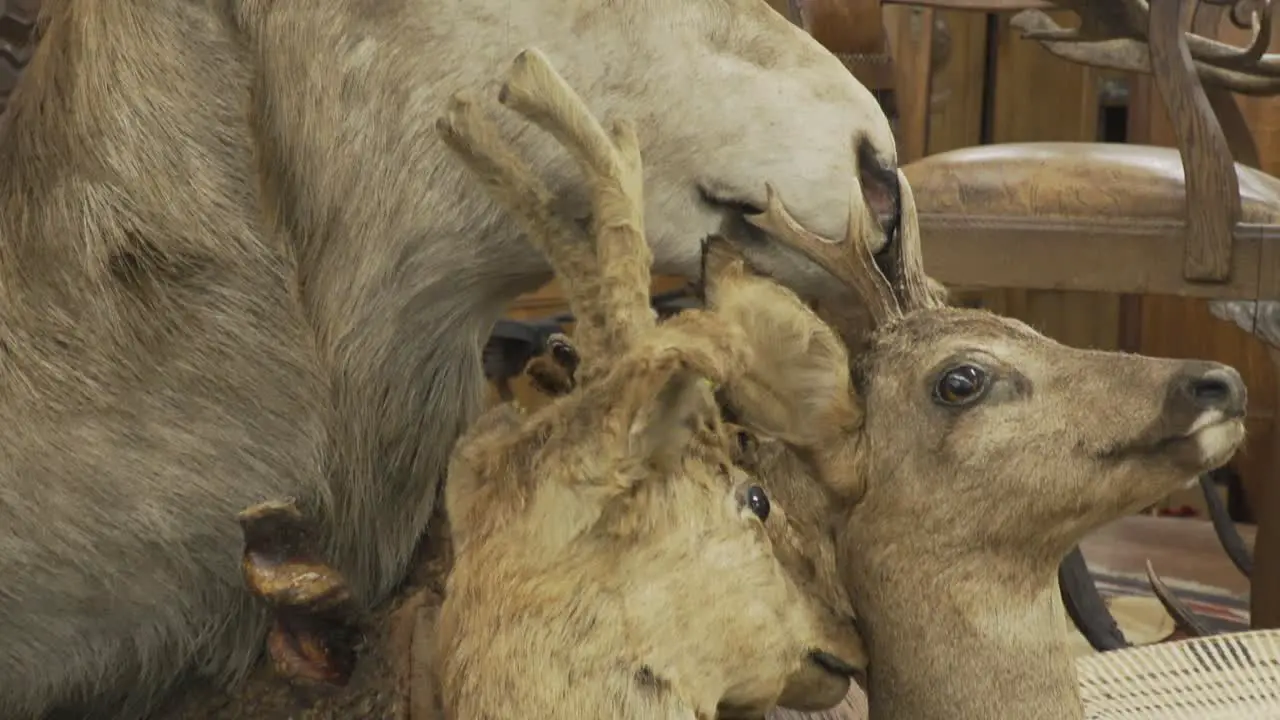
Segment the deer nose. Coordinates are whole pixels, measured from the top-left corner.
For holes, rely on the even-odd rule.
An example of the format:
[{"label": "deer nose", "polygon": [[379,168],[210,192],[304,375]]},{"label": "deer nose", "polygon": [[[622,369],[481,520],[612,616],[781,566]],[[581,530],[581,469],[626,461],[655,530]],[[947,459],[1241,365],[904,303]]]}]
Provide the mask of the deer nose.
[{"label": "deer nose", "polygon": [[1247,390],[1241,375],[1232,367],[1216,363],[1195,363],[1175,380],[1174,393],[1196,410],[1201,412],[1215,410],[1228,417],[1239,417],[1244,415],[1247,402]]}]

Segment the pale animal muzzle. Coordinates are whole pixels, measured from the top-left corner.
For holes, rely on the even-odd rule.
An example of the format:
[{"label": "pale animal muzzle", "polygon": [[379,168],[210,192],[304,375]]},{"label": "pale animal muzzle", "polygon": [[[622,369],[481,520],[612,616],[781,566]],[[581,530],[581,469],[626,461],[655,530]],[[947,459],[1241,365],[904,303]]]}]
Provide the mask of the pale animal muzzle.
[{"label": "pale animal muzzle", "polygon": [[1190,421],[1187,428],[1188,435],[1219,422],[1244,417],[1247,404],[1247,389],[1241,376],[1234,368],[1216,363],[1198,362],[1190,363],[1187,369],[1173,378],[1169,388],[1167,411],[1185,416]]}]

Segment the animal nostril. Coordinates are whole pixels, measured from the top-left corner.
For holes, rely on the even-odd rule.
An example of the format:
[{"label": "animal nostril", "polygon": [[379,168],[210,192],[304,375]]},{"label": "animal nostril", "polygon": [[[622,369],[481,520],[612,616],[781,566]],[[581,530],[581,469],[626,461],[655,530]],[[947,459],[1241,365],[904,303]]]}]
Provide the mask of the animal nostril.
[{"label": "animal nostril", "polygon": [[1228,383],[1224,380],[1212,377],[1203,377],[1192,380],[1190,384],[1190,393],[1198,404],[1215,406],[1229,399],[1231,394],[1231,389]]},{"label": "animal nostril", "polygon": [[1239,374],[1229,368],[1216,367],[1185,376],[1181,384],[1182,392],[1192,405],[1201,410],[1218,410],[1234,415],[1243,412],[1247,396],[1243,381]]}]

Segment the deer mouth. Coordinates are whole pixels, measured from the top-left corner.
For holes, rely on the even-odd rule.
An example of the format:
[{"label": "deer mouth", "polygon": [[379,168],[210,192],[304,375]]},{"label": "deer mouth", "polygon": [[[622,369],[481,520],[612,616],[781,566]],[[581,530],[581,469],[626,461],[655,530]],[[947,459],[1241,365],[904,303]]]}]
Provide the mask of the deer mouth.
[{"label": "deer mouth", "polygon": [[1193,449],[1208,450],[1210,456],[1233,452],[1239,444],[1238,434],[1242,436],[1244,414],[1242,410],[1238,413],[1214,413],[1187,429],[1176,433],[1136,438],[1131,442],[1106,448],[1098,455],[1103,460],[1121,460],[1141,456],[1151,456],[1182,453]]},{"label": "deer mouth", "polygon": [[862,671],[837,657],[824,651],[811,651],[809,655],[810,661],[823,670],[833,675],[845,678],[852,678],[859,675]]},{"label": "deer mouth", "polygon": [[769,239],[765,233],[747,221],[747,217],[762,213],[763,209],[757,202],[735,198],[717,193],[700,184],[697,189],[701,202],[722,217],[721,232],[726,236],[746,245],[759,247],[768,243]]},{"label": "deer mouth", "polygon": [[1187,431],[1169,436],[1157,442],[1155,446],[1156,450],[1192,443],[1200,443],[1206,438],[1220,434],[1225,430],[1242,424],[1246,415],[1242,412],[1228,414],[1217,412],[1207,414]]},{"label": "deer mouth", "polygon": [[714,209],[739,218],[749,215],[760,214],[765,210],[757,203],[747,200],[733,198],[719,194],[703,185],[699,185],[697,188],[701,201]]},{"label": "deer mouth", "polygon": [[1241,410],[1228,413],[1216,412],[1209,414],[1184,434],[1188,438],[1194,438],[1208,431],[1225,426],[1239,423],[1244,421],[1246,417],[1245,411]]}]

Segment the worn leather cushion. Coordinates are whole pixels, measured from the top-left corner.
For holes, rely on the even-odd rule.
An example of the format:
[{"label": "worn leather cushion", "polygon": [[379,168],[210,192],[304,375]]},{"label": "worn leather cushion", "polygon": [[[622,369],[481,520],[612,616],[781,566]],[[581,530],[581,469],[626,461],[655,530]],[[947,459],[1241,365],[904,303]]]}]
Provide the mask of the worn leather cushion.
[{"label": "worn leather cushion", "polygon": [[[1185,217],[1185,185],[1181,159],[1177,149],[1139,145],[1092,143],[1008,143],[967,148],[930,156],[903,168],[921,214],[1058,219],[1080,218],[1129,220],[1177,220]],[[1237,163],[1243,209],[1241,221],[1251,223],[1280,223],[1280,179]]]}]

